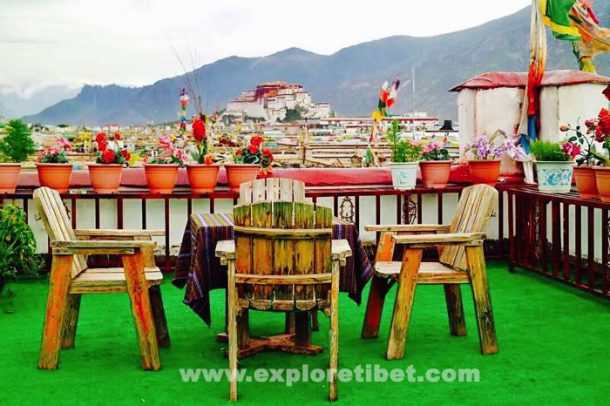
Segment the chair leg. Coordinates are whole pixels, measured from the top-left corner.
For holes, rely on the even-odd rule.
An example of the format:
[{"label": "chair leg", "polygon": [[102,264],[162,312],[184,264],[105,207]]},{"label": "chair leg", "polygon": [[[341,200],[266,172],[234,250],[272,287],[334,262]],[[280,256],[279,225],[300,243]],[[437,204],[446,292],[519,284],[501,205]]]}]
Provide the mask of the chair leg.
[{"label": "chair leg", "polygon": [[444,287],[445,296],[449,321],[450,333],[454,336],[466,336],[466,328],[460,286],[459,284],[445,284]]},{"label": "chair leg", "polygon": [[312,310],[311,313],[312,331],[319,331],[319,326],[318,311],[316,310]]},{"label": "chair leg", "polygon": [[56,369],[58,364],[59,354],[61,348],[63,320],[65,316],[66,308],[71,277],[71,272],[73,260],[73,256],[53,256],[52,261],[49,292],[47,303],[40,354],[38,365],[39,369]]},{"label": "chair leg", "polygon": [[155,326],[156,334],[159,346],[164,348],[168,348],[171,346],[171,342],[164,308],[162,298],[160,286],[156,285],[149,288],[149,293]]},{"label": "chair leg", "polygon": [[74,348],[75,344],[75,340],[81,300],[81,294],[69,294],[68,297],[66,307],[66,313],[64,317],[62,330],[62,349]]},{"label": "chair leg", "polygon": [[302,347],[309,347],[311,344],[311,333],[310,312],[308,311],[304,312],[295,312],[295,345]]},{"label": "chair leg", "polygon": [[[386,295],[393,283],[391,280],[381,278],[373,274],[363,326],[361,334],[361,338],[376,338],[378,334],[382,313]],[[375,257],[375,263],[382,261],[392,261],[395,244],[393,240],[394,232],[382,232],[379,237],[379,241],[377,247]]]},{"label": "chair leg", "polygon": [[155,325],[152,314],[150,297],[144,273],[144,258],[141,251],[131,255],[123,255],[122,258],[126,279],[127,289],[131,303],[132,312],[138,338],[143,367],[146,370],[160,370],[160,365],[158,347]]},{"label": "chair leg", "polygon": [[329,399],[333,401],[337,400],[338,395],[337,390],[338,352],[339,316],[339,298],[338,294],[339,286],[339,276],[340,264],[336,260],[333,264],[331,295],[330,324],[330,343],[329,347],[330,355],[330,361],[329,390],[330,388]]},{"label": "chair leg", "polygon": [[498,350],[493,315],[488,285],[483,249],[480,245],[475,247],[467,247],[466,252],[476,314],[480,340],[481,354],[495,354]]},{"label": "chair leg", "polygon": [[228,346],[229,370],[230,398],[231,401],[237,401],[237,368],[238,348],[237,325],[237,317],[236,313],[237,309],[237,295],[235,281],[235,273],[234,264],[231,260],[228,265],[227,309],[228,317],[228,329],[227,329],[229,345]]},{"label": "chair leg", "polygon": [[415,291],[417,274],[420,266],[423,250],[419,248],[410,248],[405,250],[402,261],[402,266],[398,281],[398,287],[387,350],[386,358],[389,360],[402,359],[404,355],[404,350]]},{"label": "chair leg", "polygon": [[392,285],[392,281],[373,275],[365,315],[361,336],[361,337],[366,339],[371,338],[377,338],[384,304],[387,293]]}]

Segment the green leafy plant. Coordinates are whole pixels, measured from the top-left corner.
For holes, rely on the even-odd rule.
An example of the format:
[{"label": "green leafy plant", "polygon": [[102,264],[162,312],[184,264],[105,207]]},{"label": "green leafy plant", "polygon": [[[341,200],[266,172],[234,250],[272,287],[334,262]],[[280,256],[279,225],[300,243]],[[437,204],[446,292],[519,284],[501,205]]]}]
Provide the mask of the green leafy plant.
[{"label": "green leafy plant", "polygon": [[530,146],[530,153],[534,156],[537,161],[572,161],[576,155],[580,154],[580,148],[576,145],[570,142],[557,143],[546,141],[535,141]]},{"label": "green leafy plant", "polygon": [[36,243],[31,227],[27,224],[25,212],[20,208],[14,205],[7,205],[0,210],[0,279],[4,280],[15,277],[19,273],[27,275],[36,275],[41,268],[42,262],[36,254]]},{"label": "green leafy plant", "polygon": [[9,162],[20,163],[26,161],[31,154],[35,152],[35,144],[31,137],[31,131],[23,121],[19,120],[11,120],[6,125],[4,130],[8,133],[4,138],[0,139],[0,162]]},{"label": "green leafy plant", "polygon": [[416,162],[421,157],[422,151],[422,147],[418,142],[410,140],[403,140],[400,135],[400,128],[398,120],[393,120],[386,136],[388,142],[390,146],[391,154],[391,162],[397,163]]}]

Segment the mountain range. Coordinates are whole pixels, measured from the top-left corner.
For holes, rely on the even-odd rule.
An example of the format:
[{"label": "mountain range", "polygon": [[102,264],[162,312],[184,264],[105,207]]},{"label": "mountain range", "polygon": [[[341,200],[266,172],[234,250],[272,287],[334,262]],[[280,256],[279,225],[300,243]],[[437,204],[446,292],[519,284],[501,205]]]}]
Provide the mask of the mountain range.
[{"label": "mountain range", "polygon": [[[400,77],[404,83],[392,113],[397,114],[417,110],[442,118],[455,119],[457,115],[456,96],[447,90],[479,73],[491,71],[526,71],[529,61],[529,35],[530,7],[513,14],[470,29],[432,37],[393,36],[348,47],[330,55],[321,55],[293,47],[265,57],[248,58],[233,56],[203,66],[189,73],[190,81],[199,84],[205,108],[209,111],[224,108],[229,100],[263,82],[280,80],[302,84],[316,102],[329,102],[338,115],[368,115],[376,105],[379,88],[384,81]],[[177,119],[178,91],[186,85],[186,75],[174,76],[143,87],[101,86],[85,85],[78,95],[49,107],[37,114],[24,117],[27,121],[51,124],[65,123],[98,125],[111,122],[125,125],[166,122]],[[569,43],[553,39],[549,34],[548,51],[548,69],[578,69]],[[610,75],[610,55],[595,59],[600,74]],[[603,22],[610,14],[610,4],[599,5],[597,12]],[[415,68],[415,97],[413,97],[411,78],[412,67]],[[429,16],[430,22],[434,22],[433,16]]]},{"label": "mountain range", "polygon": [[79,92],[81,87],[75,88],[64,86],[50,86],[35,90],[24,94],[6,86],[0,86],[0,115],[10,117],[19,117],[30,114],[34,114],[65,99],[75,97]]}]

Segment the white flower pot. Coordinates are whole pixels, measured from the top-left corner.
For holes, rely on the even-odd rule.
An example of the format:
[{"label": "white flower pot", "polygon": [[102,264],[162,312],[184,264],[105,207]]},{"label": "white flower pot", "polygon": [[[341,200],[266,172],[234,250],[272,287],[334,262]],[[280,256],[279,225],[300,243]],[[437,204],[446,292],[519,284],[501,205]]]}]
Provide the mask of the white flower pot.
[{"label": "white flower pot", "polygon": [[537,161],[536,166],[538,181],[538,189],[542,192],[549,192],[566,193],[570,192],[573,178],[573,161]]},{"label": "white flower pot", "polygon": [[418,162],[410,162],[408,163],[391,163],[387,166],[391,168],[393,185],[394,189],[399,190],[410,190],[415,188],[417,179],[417,175],[419,164]]}]

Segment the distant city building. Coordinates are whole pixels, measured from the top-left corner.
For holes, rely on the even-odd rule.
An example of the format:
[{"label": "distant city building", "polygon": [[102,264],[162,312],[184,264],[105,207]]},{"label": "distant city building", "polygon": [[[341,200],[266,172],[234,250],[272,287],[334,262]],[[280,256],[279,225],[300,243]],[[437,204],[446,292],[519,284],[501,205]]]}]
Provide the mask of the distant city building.
[{"label": "distant city building", "polygon": [[310,94],[304,90],[302,85],[278,81],[274,82],[264,83],[257,86],[256,90],[250,90],[242,92],[237,98],[229,102],[224,114],[232,116],[240,116],[259,119],[269,122],[277,122],[285,119],[289,110],[297,111],[302,118],[308,118],[317,119],[331,117],[331,107],[329,103],[313,103]]}]

